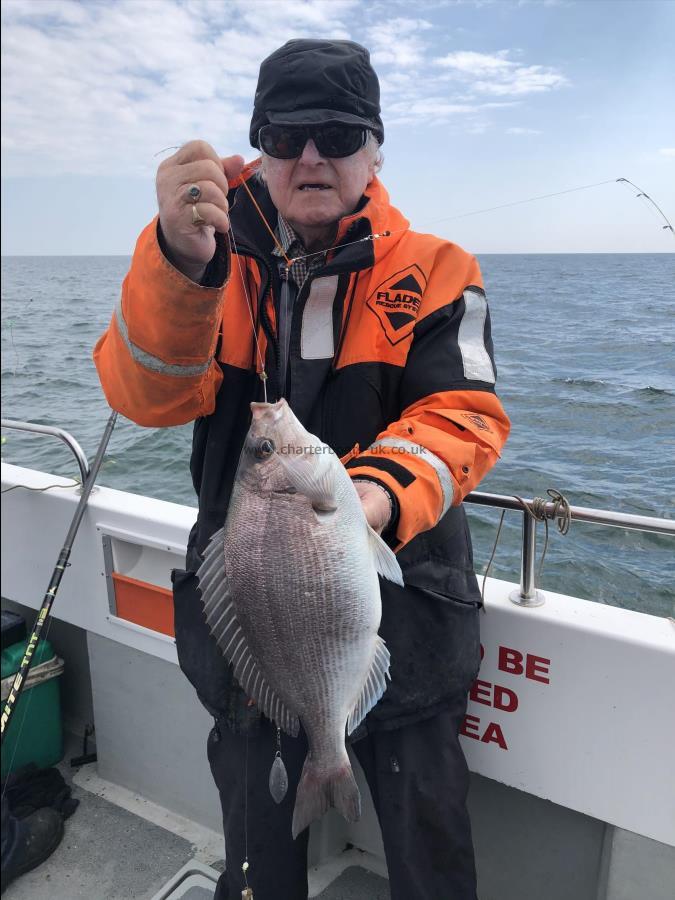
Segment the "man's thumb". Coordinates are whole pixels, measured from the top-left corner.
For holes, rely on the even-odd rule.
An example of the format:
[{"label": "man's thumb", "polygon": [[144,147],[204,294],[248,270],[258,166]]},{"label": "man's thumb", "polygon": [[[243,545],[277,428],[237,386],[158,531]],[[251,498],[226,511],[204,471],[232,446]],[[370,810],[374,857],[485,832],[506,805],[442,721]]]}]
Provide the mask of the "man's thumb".
[{"label": "man's thumb", "polygon": [[221,158],[223,169],[227,179],[230,184],[238,178],[244,168],[245,162],[244,158],[240,155],[233,155],[233,156]]}]

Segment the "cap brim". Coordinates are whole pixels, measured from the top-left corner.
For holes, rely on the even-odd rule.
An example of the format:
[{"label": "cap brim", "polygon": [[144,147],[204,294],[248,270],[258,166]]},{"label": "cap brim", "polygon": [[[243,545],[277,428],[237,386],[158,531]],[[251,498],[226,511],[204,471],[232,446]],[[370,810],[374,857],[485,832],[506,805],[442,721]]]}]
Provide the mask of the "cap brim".
[{"label": "cap brim", "polygon": [[374,130],[379,130],[377,125],[373,120],[353,114],[332,109],[303,109],[283,112],[266,111],[265,114],[269,123],[278,125],[319,124],[336,123],[352,125],[357,125]]}]

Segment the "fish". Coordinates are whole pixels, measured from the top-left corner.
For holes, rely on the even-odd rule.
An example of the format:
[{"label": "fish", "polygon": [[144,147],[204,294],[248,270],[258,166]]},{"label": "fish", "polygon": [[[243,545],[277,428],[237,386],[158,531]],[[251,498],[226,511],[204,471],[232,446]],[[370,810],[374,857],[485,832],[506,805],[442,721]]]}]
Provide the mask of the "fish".
[{"label": "fish", "polygon": [[[306,430],[283,398],[275,403],[251,402],[251,425],[244,441],[224,526],[210,538],[197,574],[207,625],[245,693],[278,728],[295,737],[303,727],[309,747],[297,787],[292,822],[293,839],[333,806],[351,823],[360,818],[360,796],[346,747],[346,740],[383,695],[390,672],[390,654],[378,631],[381,618],[379,575],[401,585],[404,581],[395,554],[367,522],[358,494],[348,473],[331,448]],[[269,786],[280,780],[273,771]]]}]

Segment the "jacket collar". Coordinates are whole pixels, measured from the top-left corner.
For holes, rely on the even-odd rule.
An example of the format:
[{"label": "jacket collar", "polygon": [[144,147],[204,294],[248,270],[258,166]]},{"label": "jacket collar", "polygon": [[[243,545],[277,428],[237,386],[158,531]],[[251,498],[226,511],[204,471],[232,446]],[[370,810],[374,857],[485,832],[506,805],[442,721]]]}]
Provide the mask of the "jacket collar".
[{"label": "jacket collar", "polygon": [[[329,252],[327,263],[321,274],[334,274],[344,271],[356,271],[370,267],[385,257],[395,246],[409,227],[409,221],[390,203],[388,193],[376,176],[367,187],[358,210],[340,220],[336,240],[336,248]],[[273,231],[277,227],[278,213],[264,184],[254,177],[260,166],[259,158],[246,166],[242,174],[235,184],[236,189],[231,206],[230,215],[236,246],[255,256],[262,256],[270,266],[274,241],[247,193],[240,183],[244,180]],[[391,232],[391,236],[369,240],[374,235],[379,235],[386,231]]]}]

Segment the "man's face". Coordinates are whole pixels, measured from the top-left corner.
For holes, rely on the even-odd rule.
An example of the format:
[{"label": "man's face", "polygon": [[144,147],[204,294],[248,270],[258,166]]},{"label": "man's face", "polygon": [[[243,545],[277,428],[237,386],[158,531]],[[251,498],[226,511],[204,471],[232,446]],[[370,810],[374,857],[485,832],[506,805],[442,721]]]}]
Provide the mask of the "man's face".
[{"label": "man's face", "polygon": [[309,138],[300,157],[288,160],[274,158],[263,153],[263,170],[270,195],[276,208],[301,236],[309,235],[335,224],[340,218],[353,212],[366,187],[372,180],[375,173],[374,155],[370,146],[365,146],[351,156],[342,158],[328,158],[320,155],[312,139]]}]

